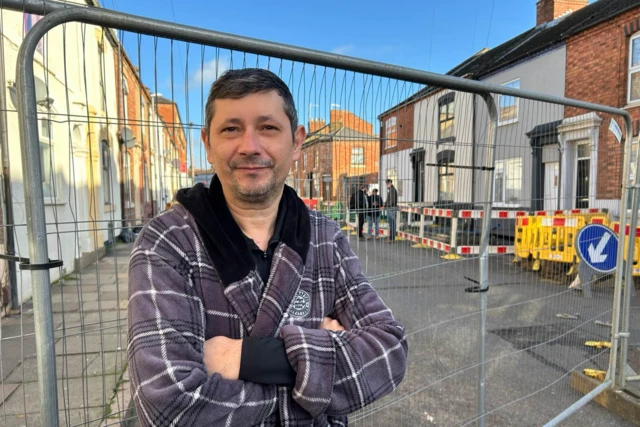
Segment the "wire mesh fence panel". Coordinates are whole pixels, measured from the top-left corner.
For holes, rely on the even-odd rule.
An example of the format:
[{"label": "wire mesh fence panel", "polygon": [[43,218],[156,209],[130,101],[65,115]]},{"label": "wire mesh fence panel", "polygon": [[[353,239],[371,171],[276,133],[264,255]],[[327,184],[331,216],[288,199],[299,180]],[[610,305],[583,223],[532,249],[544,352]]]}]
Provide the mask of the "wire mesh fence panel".
[{"label": "wire mesh fence panel", "polygon": [[[62,266],[50,269],[53,339],[60,425],[137,423],[127,369],[128,262],[134,239],[148,220],[172,207],[176,190],[198,183],[209,184],[215,172],[201,138],[201,130],[209,125],[205,105],[211,84],[227,70],[258,68],[271,70],[285,82],[294,97],[298,120],[307,134],[285,180],[310,209],[319,211],[339,223],[372,286],[406,329],[409,357],[405,378],[390,394],[350,415],[352,425],[543,425],[583,396],[570,385],[574,371],[608,370],[614,300],[614,273],[589,274],[579,256],[578,234],[586,225],[597,224],[615,231],[620,226],[622,186],[635,171],[623,169],[625,145],[615,141],[606,130],[612,115],[497,93],[483,96],[421,81],[408,73],[404,80],[335,65],[296,61],[273,55],[200,44],[201,39],[160,33],[156,36],[79,23],[66,23],[48,32],[34,59],[39,144],[49,259],[62,261]],[[34,285],[27,271],[18,269],[16,283],[20,311],[2,319],[0,416],[5,426],[47,424],[40,416],[34,313],[29,303]],[[11,204],[15,221],[4,228],[15,238],[16,256],[29,258],[20,146],[9,144]],[[37,16],[2,9],[3,56],[7,83],[14,83],[18,48]],[[568,420],[566,425],[625,426],[623,420],[592,403]],[[493,75],[488,82],[514,89],[527,88],[535,73],[525,65],[520,74]],[[17,90],[11,87],[5,109],[9,142],[18,141]],[[594,260],[611,255],[606,241],[585,242]],[[548,94],[562,96],[562,84],[550,81]],[[635,357],[634,339],[628,358]]]}]

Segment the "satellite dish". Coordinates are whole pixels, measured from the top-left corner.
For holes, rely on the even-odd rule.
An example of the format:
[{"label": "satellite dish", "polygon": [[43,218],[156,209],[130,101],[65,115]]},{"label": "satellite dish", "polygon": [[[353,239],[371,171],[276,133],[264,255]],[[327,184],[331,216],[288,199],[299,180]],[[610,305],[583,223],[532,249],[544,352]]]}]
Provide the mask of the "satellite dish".
[{"label": "satellite dish", "polygon": [[[36,93],[36,104],[43,107],[50,109],[54,102],[53,98],[47,96],[47,89],[45,84],[39,77],[34,77]],[[17,109],[18,105],[17,92],[17,88],[14,82],[9,88],[10,98],[14,107]]]},{"label": "satellite dish", "polygon": [[121,131],[121,139],[126,146],[126,148],[133,148],[136,144],[135,136],[134,135],[130,128],[126,127],[123,127]]}]

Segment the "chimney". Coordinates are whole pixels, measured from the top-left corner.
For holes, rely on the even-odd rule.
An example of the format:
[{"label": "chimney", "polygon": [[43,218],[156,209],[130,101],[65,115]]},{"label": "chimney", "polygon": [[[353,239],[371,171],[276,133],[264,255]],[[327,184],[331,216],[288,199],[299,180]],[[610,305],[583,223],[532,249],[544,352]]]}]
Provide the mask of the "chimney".
[{"label": "chimney", "polygon": [[538,26],[542,24],[550,22],[567,13],[574,12],[588,5],[590,0],[539,0],[537,3],[537,21],[536,25]]},{"label": "chimney", "polygon": [[323,119],[311,119],[309,122],[308,129],[308,133],[312,133],[320,129],[326,125],[325,120]]}]

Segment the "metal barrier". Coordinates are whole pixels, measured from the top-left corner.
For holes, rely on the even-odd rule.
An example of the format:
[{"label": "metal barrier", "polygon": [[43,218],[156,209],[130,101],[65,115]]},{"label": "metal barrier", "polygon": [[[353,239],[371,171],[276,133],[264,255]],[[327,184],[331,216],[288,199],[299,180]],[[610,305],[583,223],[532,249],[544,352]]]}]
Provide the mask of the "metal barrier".
[{"label": "metal barrier", "polygon": [[[621,176],[630,177],[632,125],[628,111],[520,89],[494,81],[490,83],[447,76],[143,18],[97,8],[83,8],[37,0],[3,0],[4,8],[48,15],[28,30],[15,60],[17,112],[20,126],[25,223],[30,264],[49,268],[59,255],[81,250],[80,238],[62,245],[61,233],[89,234],[88,243],[100,248],[101,219],[91,215],[112,208],[93,188],[115,176],[112,203],[121,184],[123,188],[121,214],[110,221],[123,221],[133,237],[145,218],[127,217],[128,210],[139,211],[147,193],[162,206],[168,201],[157,195],[177,189],[181,161],[186,163],[186,134],[204,124],[188,113],[183,123],[173,98],[175,75],[169,75],[171,100],[159,96],[156,77],[155,97],[143,89],[143,79],[158,73],[158,45],[174,67],[174,44],[184,48],[186,72],[183,108],[189,112],[192,77],[199,77],[196,92],[204,99],[204,75],[218,76],[222,69],[253,66],[273,69],[291,88],[302,116],[308,119],[309,134],[300,160],[292,167],[289,181],[303,199],[318,199],[348,207],[349,196],[363,183],[378,186],[384,199],[393,191],[382,188],[389,178],[401,202],[415,199],[433,207],[401,206],[407,220],[398,218],[398,236],[452,255],[444,260],[430,251],[413,251],[401,241],[393,246],[358,240],[351,244],[370,282],[406,327],[412,362],[404,382],[393,394],[350,415],[353,425],[462,425],[490,423],[500,417],[530,420],[533,424],[553,423],[582,409],[597,393],[580,398],[569,388],[570,373],[593,363],[607,368],[607,379],[596,391],[623,384],[628,378],[618,363],[618,350],[625,361],[630,326],[630,286],[623,286],[624,268],[634,268],[619,261],[614,279],[589,301],[539,279],[538,275],[515,270],[502,254],[571,262],[572,235],[584,220],[564,213],[552,217],[524,215],[534,209],[533,196],[526,186],[531,146],[522,136],[550,119],[563,120],[569,107],[624,119],[625,137]],[[38,419],[46,425],[120,422],[133,417],[123,356],[124,300],[126,268],[113,257],[95,256],[90,280],[74,280],[82,268],[55,271],[31,269],[27,281],[33,288],[33,334],[20,330],[16,337],[32,346],[37,358],[18,356],[17,381],[8,382],[23,399],[9,397],[7,424]],[[60,25],[77,25],[78,34],[97,36],[96,56],[79,58],[81,89],[91,101],[104,100],[104,114],[89,109],[79,118],[69,101],[56,103],[57,113],[40,93],[35,74],[45,74],[44,86],[62,85],[65,96],[70,91],[69,82],[48,81],[51,73],[34,60],[41,38]],[[58,219],[59,201],[47,195],[47,174],[55,176],[55,155],[43,138],[52,115],[66,124],[70,149],[58,157],[85,156],[76,165],[95,181],[80,184],[74,164],[65,164],[70,193],[78,193],[95,202],[79,211],[91,224],[84,230],[75,218],[68,222]],[[626,195],[573,194],[569,184],[550,199],[568,206],[579,203],[608,203],[621,224],[637,225],[637,211],[628,212]],[[108,40],[121,65],[110,84],[88,85],[86,66],[104,64]],[[118,171],[96,168],[101,124],[118,142]],[[556,163],[567,164],[584,159],[583,134],[564,144]],[[140,111],[153,111],[129,122],[126,76],[140,86],[135,97]],[[610,347],[585,355],[583,336],[610,339]],[[73,280],[78,314],[65,309],[64,285]],[[126,170],[137,158],[167,150],[180,152]],[[86,127],[88,149],[76,147],[73,140],[76,120]],[[607,416],[589,404],[581,421],[585,426]],[[618,246],[617,260],[636,252],[634,238]],[[138,54],[137,66],[124,53],[124,40],[133,40]],[[639,194],[633,183],[622,183],[636,207]],[[144,189],[152,166],[157,167],[151,191],[126,191]],[[603,319],[610,323],[611,330],[594,330],[592,322]],[[435,237],[427,233],[429,225],[441,223],[444,232]],[[173,111],[161,124],[159,104]],[[40,407],[31,407],[26,396],[39,395]],[[80,398],[70,398],[71,385],[84,391]],[[536,372],[522,385],[521,371]],[[194,67],[193,46],[197,43],[201,50]],[[106,88],[100,96],[93,96],[89,88]],[[412,134],[407,134],[408,120],[398,124],[411,114]],[[317,103],[318,113],[301,113]],[[469,205],[458,210],[434,206]],[[37,381],[26,381],[29,372],[38,374]],[[116,293],[106,307],[105,293]],[[346,210],[346,227],[355,228]],[[53,307],[57,291],[62,308]],[[209,171],[201,154],[203,176]],[[419,218],[419,232],[414,231],[416,214]],[[105,368],[113,356],[115,369]],[[3,344],[2,361],[9,360]],[[102,288],[105,273],[110,287]],[[122,257],[125,246],[116,247]]]}]

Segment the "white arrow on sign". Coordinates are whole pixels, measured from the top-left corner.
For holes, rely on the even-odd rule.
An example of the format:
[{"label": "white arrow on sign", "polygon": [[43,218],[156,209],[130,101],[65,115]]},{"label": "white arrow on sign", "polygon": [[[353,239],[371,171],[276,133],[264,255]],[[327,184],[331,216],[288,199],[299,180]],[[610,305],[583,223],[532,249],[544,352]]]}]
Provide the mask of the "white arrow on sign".
[{"label": "white arrow on sign", "polygon": [[600,263],[604,262],[607,258],[608,254],[602,254],[611,236],[609,233],[605,233],[600,241],[596,247],[594,248],[593,244],[590,245],[588,249],[589,256],[592,263]]}]

